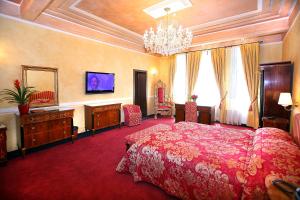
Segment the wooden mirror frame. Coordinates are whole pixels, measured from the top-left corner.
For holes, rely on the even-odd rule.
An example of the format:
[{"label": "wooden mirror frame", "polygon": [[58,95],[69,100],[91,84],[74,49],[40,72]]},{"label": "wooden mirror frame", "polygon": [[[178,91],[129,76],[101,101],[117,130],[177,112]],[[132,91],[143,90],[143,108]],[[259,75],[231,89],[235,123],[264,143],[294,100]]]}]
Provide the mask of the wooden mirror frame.
[{"label": "wooden mirror frame", "polygon": [[22,67],[22,81],[25,86],[27,86],[27,71],[31,70],[32,71],[40,71],[53,72],[54,74],[54,85],[55,99],[55,103],[46,105],[38,105],[30,106],[31,108],[48,107],[53,106],[57,106],[59,105],[59,101],[58,84],[58,70],[57,68],[43,67],[37,66],[21,65]]}]

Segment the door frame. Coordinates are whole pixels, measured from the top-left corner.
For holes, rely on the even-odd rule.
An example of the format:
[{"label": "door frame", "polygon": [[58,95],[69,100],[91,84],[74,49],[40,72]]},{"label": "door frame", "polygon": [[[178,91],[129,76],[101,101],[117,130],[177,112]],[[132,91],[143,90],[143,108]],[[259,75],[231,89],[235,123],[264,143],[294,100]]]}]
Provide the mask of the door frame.
[{"label": "door frame", "polygon": [[148,107],[147,102],[148,104],[148,98],[147,93],[148,95],[147,91],[148,92],[147,88],[148,86],[148,82],[147,84],[148,80],[147,82],[148,77],[147,70],[145,70],[133,69],[133,104],[135,104],[135,76],[136,72],[142,72],[146,74],[146,89],[145,87],[146,93],[146,116],[148,116]]}]

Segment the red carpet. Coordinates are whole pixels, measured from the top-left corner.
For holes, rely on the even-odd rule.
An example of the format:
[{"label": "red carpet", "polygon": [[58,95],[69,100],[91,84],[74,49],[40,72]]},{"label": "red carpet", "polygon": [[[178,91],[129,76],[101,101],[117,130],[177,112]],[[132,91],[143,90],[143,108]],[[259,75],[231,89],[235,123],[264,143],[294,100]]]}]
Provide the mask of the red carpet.
[{"label": "red carpet", "polygon": [[150,119],[143,121],[142,125],[130,128],[128,127],[117,128],[103,133],[77,140],[74,144],[68,143],[60,145],[34,153],[29,154],[24,158],[19,157],[8,162],[7,166],[0,168],[0,200],[13,199],[23,199],[27,200],[38,199],[53,199],[57,200],[64,199],[100,199],[104,200],[109,199],[140,199],[174,199],[155,186],[145,183],[134,183],[132,176],[118,173],[115,170],[117,165],[125,151],[124,136],[136,131],[153,125],[159,123],[173,123],[172,119],[162,119],[156,120]]}]

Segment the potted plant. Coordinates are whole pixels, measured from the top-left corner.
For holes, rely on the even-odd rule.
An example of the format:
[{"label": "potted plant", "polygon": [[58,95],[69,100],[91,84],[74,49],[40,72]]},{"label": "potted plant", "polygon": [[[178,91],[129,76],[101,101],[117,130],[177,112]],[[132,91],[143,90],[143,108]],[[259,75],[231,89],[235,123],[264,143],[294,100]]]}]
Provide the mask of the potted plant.
[{"label": "potted plant", "polygon": [[2,90],[0,93],[1,96],[3,96],[0,100],[5,101],[6,101],[9,103],[17,103],[20,115],[27,114],[29,111],[29,103],[30,95],[34,92],[33,87],[26,87],[22,84],[21,84],[19,80],[15,80],[14,83],[14,90],[6,89]]},{"label": "potted plant", "polygon": [[194,94],[194,95],[191,96],[191,98],[195,103],[196,101],[198,97],[198,96]]}]

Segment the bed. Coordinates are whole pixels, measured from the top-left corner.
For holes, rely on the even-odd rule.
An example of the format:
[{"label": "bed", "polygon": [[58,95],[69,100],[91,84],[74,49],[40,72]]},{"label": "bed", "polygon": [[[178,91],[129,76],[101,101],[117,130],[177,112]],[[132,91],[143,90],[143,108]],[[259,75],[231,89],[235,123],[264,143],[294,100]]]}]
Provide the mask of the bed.
[{"label": "bed", "polygon": [[256,131],[231,129],[188,122],[182,122],[174,125],[169,130],[155,130],[149,132],[135,141],[128,150],[118,165],[116,171],[123,173],[131,173],[135,181],[145,181],[158,186],[171,195],[175,196],[182,199],[267,199],[267,189],[272,180],[279,178],[296,184],[300,184],[300,151],[298,146],[293,142],[291,137],[285,132],[281,130],[273,128],[263,128]]},{"label": "bed", "polygon": [[153,126],[152,126],[141,130],[131,134],[125,137],[125,140],[126,150],[128,150],[130,146],[142,138],[148,135],[149,135],[154,132],[168,130],[172,130],[172,126],[167,124],[158,124]]}]

